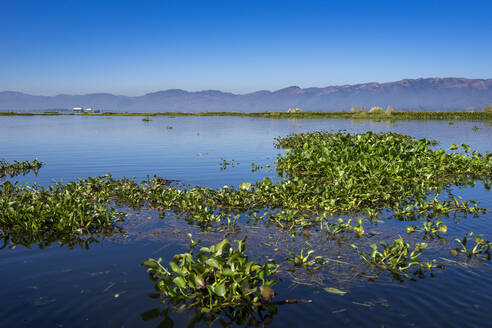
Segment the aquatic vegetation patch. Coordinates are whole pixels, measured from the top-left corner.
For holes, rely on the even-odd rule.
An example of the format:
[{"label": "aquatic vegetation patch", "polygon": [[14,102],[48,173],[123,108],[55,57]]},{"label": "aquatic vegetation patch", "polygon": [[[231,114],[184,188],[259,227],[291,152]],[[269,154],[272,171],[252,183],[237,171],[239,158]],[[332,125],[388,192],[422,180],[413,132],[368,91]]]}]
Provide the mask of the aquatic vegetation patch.
[{"label": "aquatic vegetation patch", "polygon": [[318,255],[311,257],[315,252],[314,250],[310,249],[304,255],[304,248],[302,248],[299,255],[293,252],[289,252],[289,256],[285,261],[292,263],[294,267],[304,267],[309,270],[318,270],[322,268],[326,263],[323,258],[323,257]]},{"label": "aquatic vegetation patch", "polygon": [[412,279],[405,270],[415,267],[417,268],[414,274],[424,275],[422,273],[428,271],[431,273],[434,268],[438,267],[435,260],[424,262],[420,262],[419,258],[422,254],[422,251],[427,247],[427,243],[416,243],[413,250],[410,252],[410,245],[401,238],[399,238],[394,240],[392,244],[382,241],[379,243],[382,249],[379,249],[378,244],[370,244],[372,251],[369,253],[359,250],[359,247],[353,244],[351,245],[359,254],[364,261],[382,270],[385,270],[390,272],[400,280],[400,275],[402,275],[409,279]]},{"label": "aquatic vegetation patch", "polygon": [[430,220],[432,219],[428,219],[422,222],[422,226],[421,228],[414,225],[407,226],[406,230],[407,234],[411,234],[416,231],[423,232],[425,239],[433,239],[437,238],[438,239],[442,238],[442,235],[446,234],[448,229],[447,225],[443,223],[441,219],[437,219],[436,221]]},{"label": "aquatic vegetation patch", "polygon": [[286,138],[277,139],[278,147],[285,149],[285,155],[278,158],[277,171],[282,175],[288,177],[284,181],[293,196],[290,201],[298,203],[300,207],[313,208],[320,210],[345,212],[389,209],[402,216],[412,214],[422,215],[446,214],[452,211],[479,212],[474,203],[460,203],[454,199],[450,202],[438,201],[437,196],[448,186],[473,184],[475,179],[483,181],[489,187],[492,176],[492,154],[471,153],[470,147],[466,145],[457,146],[453,145],[450,149],[458,152],[447,152],[441,149],[434,151],[435,142],[424,139],[418,140],[409,136],[393,133],[372,133],[358,134],[317,132],[313,133],[292,135]]},{"label": "aquatic vegetation patch", "polygon": [[[276,140],[276,147],[282,150],[274,164],[279,179],[266,178],[257,182],[245,181],[237,186],[224,186],[218,189],[186,185],[155,176],[140,182],[125,178],[115,179],[109,175],[79,180],[65,184],[57,183],[49,187],[20,185],[6,181],[0,184],[0,235],[4,240],[4,245],[30,245],[37,242],[41,248],[55,241],[68,246],[80,245],[84,248],[94,235],[104,235],[122,231],[119,224],[126,216],[121,207],[156,209],[162,219],[170,212],[205,231],[223,231],[225,236],[237,232],[245,226],[263,223],[286,233],[292,240],[314,232],[340,249],[345,249],[363,261],[362,267],[369,267],[371,271],[388,272],[396,279],[430,276],[441,265],[434,260],[421,259],[427,244],[419,240],[411,244],[400,237],[389,241],[371,242],[377,236],[366,225],[384,221],[384,216],[404,221],[423,220],[405,228],[412,239],[421,238],[429,243],[436,239],[442,241],[448,230],[446,216],[471,214],[477,216],[485,211],[474,200],[464,200],[452,193],[452,187],[475,185],[479,180],[489,189],[492,177],[492,154],[473,151],[467,144],[453,145],[447,150],[439,149],[434,141],[393,133],[375,133],[351,134],[341,131],[336,133],[322,132],[290,135]],[[225,239],[215,245],[200,248],[193,242],[188,252],[178,254],[165,266],[162,259],[150,259],[143,264],[157,283],[158,295],[177,308],[198,308],[200,313],[227,311],[238,313],[255,311],[278,303],[271,301],[280,265],[269,262],[263,264],[250,260],[246,254],[244,241],[238,241],[236,249]],[[319,249],[298,250],[286,249],[281,264],[289,263],[288,275],[296,271],[321,271],[342,263],[337,256],[331,260]],[[490,242],[474,237],[475,245],[471,246],[465,240],[459,239],[459,248],[451,252],[468,258],[489,259]],[[233,164],[221,158],[220,166],[225,168]]]},{"label": "aquatic vegetation patch", "polygon": [[215,311],[225,307],[244,306],[259,306],[263,303],[269,303],[274,296],[273,286],[278,282],[273,277],[279,266],[271,263],[262,264],[249,260],[245,252],[247,245],[243,240],[237,242],[237,249],[231,246],[226,238],[220,242],[209,247],[201,247],[198,253],[194,253],[193,249],[196,245],[192,240],[192,246],[189,252],[175,255],[168,266],[162,265],[162,259],[150,259],[142,264],[147,267],[152,279],[157,281],[156,288],[166,300],[175,305],[184,305],[188,307],[199,306],[202,312]]},{"label": "aquatic vegetation patch", "polygon": [[41,248],[53,242],[59,242],[64,245],[73,246],[77,244],[86,247],[86,241],[93,241],[93,234],[109,234],[122,231],[117,227],[116,223],[122,220],[125,214],[107,206],[109,199],[107,189],[97,188],[97,184],[102,184],[103,178],[91,178],[84,180],[80,179],[66,184],[57,183],[46,188],[39,185],[28,186],[6,181],[0,184],[0,236],[4,241],[4,247],[8,244],[15,245],[23,245],[27,247],[36,242]]},{"label": "aquatic vegetation patch", "polygon": [[[459,254],[462,254],[466,256],[467,261],[473,258],[482,258],[487,260],[491,259],[490,249],[492,248],[492,242],[481,237],[471,232],[466,236],[461,239],[456,239],[459,245],[455,250],[451,250],[450,253],[455,256]],[[469,238],[474,242],[474,245],[470,245]]]},{"label": "aquatic vegetation patch", "polygon": [[[490,188],[492,173],[492,154],[473,151],[466,145],[451,145],[450,152],[440,149],[434,149],[435,142],[424,139],[418,140],[408,136],[392,133],[373,133],[357,134],[317,132],[306,134],[299,134],[277,139],[277,147],[285,149],[285,154],[278,156],[276,168],[282,180],[274,184],[268,177],[256,183],[244,182],[236,189],[228,186],[218,189],[213,189],[197,186],[181,189],[176,186],[155,189],[151,191],[144,187],[145,200],[156,208],[161,207],[176,213],[203,226],[226,219],[234,221],[240,213],[254,220],[273,222],[286,229],[292,229],[319,226],[334,233],[350,231],[365,235],[361,223],[354,229],[332,219],[335,214],[359,213],[373,219],[384,212],[403,220],[462,214],[478,215],[484,211],[474,200],[465,201],[449,193],[449,187],[472,185],[481,180],[486,188]],[[259,211],[267,213],[259,217]]]},{"label": "aquatic vegetation patch", "polygon": [[3,159],[0,159],[0,178],[7,176],[12,177],[21,174],[26,174],[32,171],[36,174],[40,168],[45,164],[41,162],[36,158],[32,162],[28,161],[19,161],[15,160],[13,163],[9,163]]},{"label": "aquatic vegetation patch", "polygon": [[225,159],[221,157],[220,156],[219,166],[221,171],[226,170],[228,166],[232,167],[233,168],[240,164],[234,160],[228,161]]},{"label": "aquatic vegetation patch", "polygon": [[[136,209],[146,207],[158,210],[162,217],[170,211],[207,231],[214,225],[225,225],[230,232],[238,229],[237,221],[243,216],[254,222],[264,221],[295,233],[311,228],[318,229],[332,235],[349,233],[359,237],[367,236],[362,222],[374,220],[384,212],[403,220],[429,219],[422,229],[413,229],[429,235],[444,234],[446,229],[442,222],[431,223],[436,216],[467,214],[479,215],[483,211],[474,200],[465,201],[447,193],[452,185],[472,185],[479,181],[490,188],[492,173],[492,154],[473,151],[466,145],[452,145],[449,152],[435,148],[435,142],[394,133],[371,133],[359,134],[315,132],[306,134],[296,134],[276,140],[276,146],[285,150],[277,157],[276,169],[281,179],[274,184],[268,177],[256,183],[244,182],[237,188],[227,186],[217,189],[177,184],[159,177],[154,177],[138,183],[130,179],[114,179],[110,176],[83,179],[63,185],[59,184],[46,188],[39,186],[21,186],[5,182],[0,187],[1,215],[0,222],[3,234],[34,236],[52,231],[62,231],[68,234],[103,231],[107,228],[113,229],[125,214],[112,209],[111,204],[130,206]],[[361,214],[355,226],[351,219],[336,218],[340,214]]]},{"label": "aquatic vegetation patch", "polygon": [[[138,186],[134,184],[135,190],[129,195],[124,192],[119,195],[121,199],[130,198],[130,202],[147,203],[152,207],[172,211],[180,216],[205,227],[225,220],[234,225],[241,214],[251,219],[272,222],[288,230],[318,226],[334,233],[351,231],[363,236],[364,230],[360,222],[355,230],[350,224],[334,221],[333,215],[358,213],[373,219],[384,212],[403,220],[435,217],[439,215],[478,214],[484,212],[474,200],[464,201],[448,192],[449,187],[456,185],[472,185],[481,180],[486,187],[490,187],[492,172],[492,155],[472,152],[468,145],[453,145],[450,152],[434,149],[435,143],[427,139],[417,140],[408,136],[391,133],[346,134],[342,132],[332,133],[316,133],[292,135],[286,138],[277,139],[277,147],[285,149],[285,154],[278,157],[276,169],[282,179],[274,184],[268,177],[256,183],[244,182],[237,189],[227,186],[217,189],[194,186],[158,186],[150,180]],[[266,213],[260,216],[259,211]]]}]

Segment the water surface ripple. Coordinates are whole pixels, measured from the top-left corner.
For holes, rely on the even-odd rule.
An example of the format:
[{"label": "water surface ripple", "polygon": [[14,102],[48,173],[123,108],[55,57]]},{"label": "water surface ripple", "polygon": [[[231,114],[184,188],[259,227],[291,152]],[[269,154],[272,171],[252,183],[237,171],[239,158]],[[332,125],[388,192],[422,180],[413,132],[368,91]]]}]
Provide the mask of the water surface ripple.
[{"label": "water surface ripple", "polygon": [[[152,117],[151,122],[142,122],[140,117],[0,117],[0,157],[8,161],[40,159],[45,165],[36,176],[32,174],[15,178],[21,182],[48,185],[56,181],[70,181],[80,177],[95,176],[110,173],[115,177],[134,177],[139,180],[153,174],[186,183],[216,188],[224,185],[237,186],[244,181],[256,181],[276,174],[263,170],[251,173],[251,162],[261,165],[273,162],[279,150],[273,147],[275,137],[301,132],[344,129],[350,132],[389,131],[438,140],[443,149],[454,143],[465,143],[482,152],[492,151],[492,125],[482,122],[455,121],[452,126],[446,121],[408,121],[384,122],[329,119],[313,120],[277,120],[257,118],[225,117]],[[79,248],[70,249],[53,245],[45,249],[7,248],[0,250],[0,327],[156,327],[160,321],[143,322],[140,314],[160,305],[146,295],[154,291],[145,271],[139,264],[150,257],[168,257],[185,250],[185,240],[172,233],[174,229],[188,230],[198,235],[198,230],[171,216],[162,221],[151,210],[133,214],[125,224],[130,236],[109,238],[91,246],[87,251]],[[277,289],[282,298],[304,298],[313,300],[313,304],[280,306],[270,327],[484,327],[492,323],[492,267],[490,262],[465,265],[447,265],[445,270],[436,272],[436,278],[397,282],[384,275],[374,282],[361,278],[325,277],[325,283],[349,291],[343,296],[327,293],[319,285],[296,285],[285,278]],[[454,237],[473,231],[492,240],[492,193],[479,184],[474,188],[464,188],[460,193],[464,199],[475,199],[490,210],[481,218],[464,218],[457,224],[448,221],[450,233],[447,243],[453,243]],[[188,326],[189,313],[171,315],[175,327]],[[240,164],[221,171],[219,165],[220,157]],[[251,240],[260,240],[274,231],[260,229]],[[397,232],[399,222],[387,222],[387,235]],[[447,258],[452,257],[437,248],[432,253]],[[259,243],[250,250],[260,259]],[[151,215],[153,220],[142,220]]]}]

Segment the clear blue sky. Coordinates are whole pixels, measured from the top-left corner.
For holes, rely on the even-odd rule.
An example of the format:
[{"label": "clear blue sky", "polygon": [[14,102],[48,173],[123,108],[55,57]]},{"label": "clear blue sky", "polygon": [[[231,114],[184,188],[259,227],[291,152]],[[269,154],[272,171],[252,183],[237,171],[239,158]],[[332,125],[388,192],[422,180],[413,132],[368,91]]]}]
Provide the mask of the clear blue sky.
[{"label": "clear blue sky", "polygon": [[218,89],[239,94],[262,89],[274,90],[293,85],[304,87],[349,84],[374,81],[381,82],[420,77],[447,77],[492,78],[492,1],[251,1],[146,1],[110,1],[0,0],[0,90],[12,90],[38,94],[106,92],[134,95],[171,88],[191,90]]}]

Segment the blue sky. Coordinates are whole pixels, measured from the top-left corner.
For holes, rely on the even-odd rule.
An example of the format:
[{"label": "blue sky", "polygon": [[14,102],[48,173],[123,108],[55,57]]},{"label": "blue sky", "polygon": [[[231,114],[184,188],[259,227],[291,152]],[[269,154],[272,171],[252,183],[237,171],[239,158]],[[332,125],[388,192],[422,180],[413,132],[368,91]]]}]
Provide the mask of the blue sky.
[{"label": "blue sky", "polygon": [[237,93],[245,93],[262,89],[274,90],[293,85],[305,87],[360,83],[373,81],[384,82],[406,78],[455,76],[473,78],[492,78],[492,1],[233,1],[103,1],[54,1],[1,0],[0,5],[0,90],[12,90],[45,95],[99,92],[134,95],[171,88],[191,90],[217,89]]}]

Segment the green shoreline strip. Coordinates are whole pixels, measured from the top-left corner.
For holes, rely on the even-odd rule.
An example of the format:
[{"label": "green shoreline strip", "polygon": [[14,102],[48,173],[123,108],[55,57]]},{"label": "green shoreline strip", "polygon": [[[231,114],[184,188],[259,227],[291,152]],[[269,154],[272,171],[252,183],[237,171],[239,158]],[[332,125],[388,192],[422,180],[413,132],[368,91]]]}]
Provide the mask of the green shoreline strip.
[{"label": "green shoreline strip", "polygon": [[0,112],[0,116],[103,116],[107,117],[118,116],[132,116],[141,117],[164,116],[188,116],[207,117],[214,116],[223,117],[227,116],[234,117],[255,117],[277,119],[353,119],[390,120],[480,120],[492,120],[492,111],[445,111],[429,112],[417,111],[413,112],[407,111],[393,111],[389,114],[385,113],[353,112],[315,112],[309,111],[296,113],[280,112],[258,112],[252,113],[230,112],[202,112],[196,113],[174,112],[138,113],[117,113],[113,112],[97,113],[81,113],[83,114],[50,112],[40,113],[24,113],[9,111],[4,112]]}]

